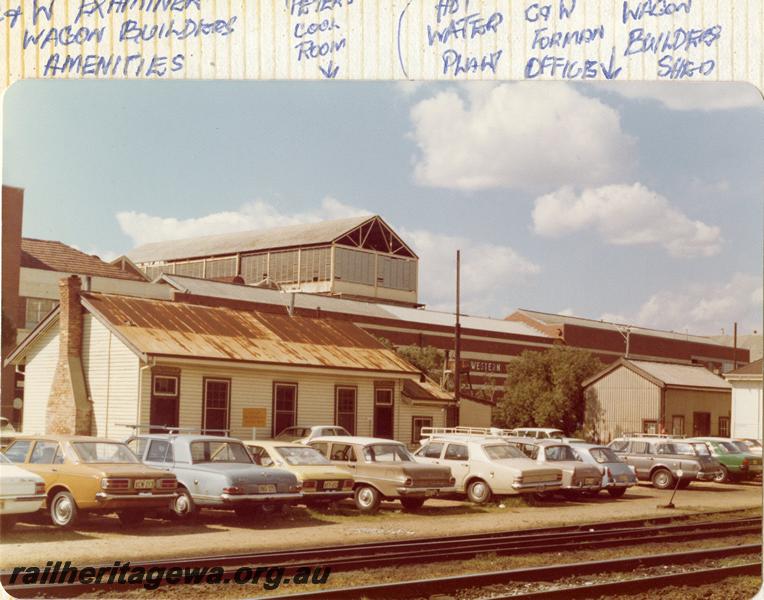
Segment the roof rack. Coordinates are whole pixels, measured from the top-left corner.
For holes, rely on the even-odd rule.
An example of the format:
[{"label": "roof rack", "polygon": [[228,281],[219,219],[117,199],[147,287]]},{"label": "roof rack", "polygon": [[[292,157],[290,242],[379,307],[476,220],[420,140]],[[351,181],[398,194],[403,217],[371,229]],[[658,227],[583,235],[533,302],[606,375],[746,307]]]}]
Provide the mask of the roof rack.
[{"label": "roof rack", "polygon": [[142,429],[155,430],[160,430],[171,435],[175,435],[183,433],[198,433],[208,435],[222,434],[225,437],[229,436],[230,430],[226,429],[197,428],[189,427],[172,427],[149,424],[136,424],[116,423],[117,426],[129,427],[129,428],[133,429],[133,434],[140,434]]},{"label": "roof rack", "polygon": [[686,437],[685,435],[671,434],[656,434],[636,432],[628,432],[623,434],[619,437],[640,437],[645,438],[668,439],[681,439]]},{"label": "roof rack", "polygon": [[422,427],[420,433],[422,438],[430,438],[442,435],[456,435],[482,437],[490,436],[493,437],[507,437],[511,435],[511,430],[496,428],[492,428],[458,426],[456,427]]}]

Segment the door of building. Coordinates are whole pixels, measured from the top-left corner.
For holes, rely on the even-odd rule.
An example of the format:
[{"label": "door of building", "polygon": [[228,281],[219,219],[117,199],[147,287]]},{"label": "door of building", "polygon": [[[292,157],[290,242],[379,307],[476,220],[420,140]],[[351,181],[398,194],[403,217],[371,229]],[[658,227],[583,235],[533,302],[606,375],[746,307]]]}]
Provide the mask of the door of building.
[{"label": "door of building", "polygon": [[392,439],[394,435],[393,426],[394,407],[393,394],[393,388],[375,388],[375,395],[374,418],[374,437]]},{"label": "door of building", "polygon": [[155,374],[152,380],[152,391],[150,407],[150,433],[164,433],[168,428],[179,427],[179,377],[174,375]]},{"label": "door of building", "polygon": [[706,436],[710,435],[710,413],[704,412],[693,412],[693,436]]}]

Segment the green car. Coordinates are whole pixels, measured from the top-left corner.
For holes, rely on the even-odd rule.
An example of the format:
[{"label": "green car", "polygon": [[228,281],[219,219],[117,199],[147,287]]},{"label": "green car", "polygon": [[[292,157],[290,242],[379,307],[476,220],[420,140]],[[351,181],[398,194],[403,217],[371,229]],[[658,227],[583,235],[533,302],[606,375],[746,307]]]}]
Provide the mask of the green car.
[{"label": "green car", "polygon": [[721,465],[721,473],[713,480],[720,483],[751,479],[762,474],[762,458],[749,452],[744,452],[727,438],[715,437],[704,437],[686,441],[703,441],[709,448],[713,457],[717,459]]}]

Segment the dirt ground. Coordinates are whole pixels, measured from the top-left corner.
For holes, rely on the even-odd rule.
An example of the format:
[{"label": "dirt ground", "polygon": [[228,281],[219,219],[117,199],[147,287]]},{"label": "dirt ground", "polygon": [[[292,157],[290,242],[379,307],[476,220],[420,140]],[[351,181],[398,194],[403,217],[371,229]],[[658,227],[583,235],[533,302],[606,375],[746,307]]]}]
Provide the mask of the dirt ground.
[{"label": "dirt ground", "polygon": [[272,515],[250,524],[242,524],[230,511],[204,511],[195,523],[185,524],[162,519],[148,519],[139,527],[125,529],[114,515],[92,515],[72,530],[54,529],[42,515],[19,524],[0,539],[0,569],[21,565],[40,565],[47,561],[70,560],[74,564],[97,564],[183,556],[210,556],[240,552],[251,552],[346,544],[393,539],[454,535],[490,531],[533,528],[648,517],[735,510],[762,506],[762,488],[760,484],[725,485],[710,483],[695,483],[688,489],[679,491],[674,499],[675,509],[657,508],[668,502],[671,492],[658,490],[642,485],[630,489],[622,499],[614,500],[604,493],[597,497],[573,501],[556,498],[530,506],[518,498],[506,499],[502,504],[479,507],[462,502],[431,500],[417,513],[404,513],[398,503],[385,503],[378,515],[360,516],[350,503],[329,511],[309,511],[301,507],[290,508],[285,515]]}]

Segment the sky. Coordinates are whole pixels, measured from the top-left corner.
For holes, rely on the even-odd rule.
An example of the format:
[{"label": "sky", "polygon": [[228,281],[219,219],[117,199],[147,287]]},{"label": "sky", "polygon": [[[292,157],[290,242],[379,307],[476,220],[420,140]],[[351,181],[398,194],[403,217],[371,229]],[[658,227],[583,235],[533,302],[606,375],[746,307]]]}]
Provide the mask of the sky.
[{"label": "sky", "polygon": [[462,250],[462,306],[465,313],[502,318],[520,307],[697,334],[729,334],[736,320],[743,335],[762,330],[762,246],[764,183],[764,104],[758,91],[749,84],[500,82],[450,83],[396,82],[270,82],[24,81],[12,85],[3,98],[3,183],[25,188],[24,236],[59,240],[108,260],[147,242],[316,221],[367,213],[381,215],[420,255],[420,301],[437,310],[454,311],[454,251]]}]

